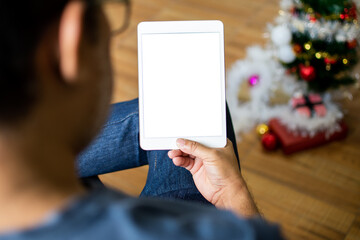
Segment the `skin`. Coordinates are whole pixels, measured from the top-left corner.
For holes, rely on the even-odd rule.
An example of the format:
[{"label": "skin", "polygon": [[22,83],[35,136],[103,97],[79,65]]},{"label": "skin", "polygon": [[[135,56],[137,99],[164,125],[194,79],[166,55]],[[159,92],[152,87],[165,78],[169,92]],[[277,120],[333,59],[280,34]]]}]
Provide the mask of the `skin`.
[{"label": "skin", "polygon": [[237,159],[233,149],[232,142],[228,139],[225,147],[216,149],[208,148],[196,142],[184,139],[178,139],[177,144],[179,148],[178,150],[173,150],[168,152],[168,156],[172,159],[174,164],[177,166],[183,167],[188,170],[192,174],[196,187],[205,198],[214,205],[219,208],[230,210],[242,217],[250,217],[259,213],[257,208],[248,189],[245,181],[242,176],[237,164]]},{"label": "skin", "polygon": [[[34,61],[37,74],[37,83],[40,87],[39,100],[28,115],[16,126],[0,125],[0,233],[34,227],[42,222],[50,212],[60,210],[73,198],[86,193],[77,178],[74,163],[77,155],[91,140],[99,130],[106,119],[110,103],[112,80],[109,53],[110,30],[103,13],[99,10],[98,17],[99,25],[97,42],[89,41],[83,31],[82,19],[85,7],[81,1],[70,1],[64,10],[59,21],[52,24],[42,37],[37,47]],[[258,212],[248,191],[245,182],[237,168],[232,148],[229,143],[224,149],[209,149],[197,143],[179,140],[180,150],[169,151],[169,155],[173,160],[175,165],[187,168],[193,175],[196,184],[202,194],[217,207],[229,209],[243,216],[250,216]]]}]

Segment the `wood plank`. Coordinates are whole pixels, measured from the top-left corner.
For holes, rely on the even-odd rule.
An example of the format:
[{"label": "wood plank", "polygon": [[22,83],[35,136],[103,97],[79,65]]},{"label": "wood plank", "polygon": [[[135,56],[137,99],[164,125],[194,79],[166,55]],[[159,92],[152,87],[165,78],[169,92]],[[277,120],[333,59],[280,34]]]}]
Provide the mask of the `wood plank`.
[{"label": "wood plank", "polygon": [[336,239],[343,238],[353,222],[355,218],[355,214],[347,211],[336,205],[329,204],[324,200],[320,200],[303,192],[281,183],[277,182],[272,179],[252,171],[244,171],[244,175],[253,193],[260,210],[262,211],[265,217],[274,222],[281,222],[285,230],[292,231],[292,226],[310,233],[315,237],[317,236],[329,239]]},{"label": "wood plank", "polygon": [[358,216],[354,221],[346,236],[345,240],[359,240],[360,238],[360,216]]}]

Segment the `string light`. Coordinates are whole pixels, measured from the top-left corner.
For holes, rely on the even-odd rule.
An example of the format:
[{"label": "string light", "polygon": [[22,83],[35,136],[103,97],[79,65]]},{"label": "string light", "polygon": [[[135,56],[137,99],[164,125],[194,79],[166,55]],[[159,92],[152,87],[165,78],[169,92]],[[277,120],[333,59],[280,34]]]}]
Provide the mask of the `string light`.
[{"label": "string light", "polygon": [[304,43],[304,47],[306,50],[310,50],[311,48],[311,44],[310,43],[306,43],[305,45]]}]

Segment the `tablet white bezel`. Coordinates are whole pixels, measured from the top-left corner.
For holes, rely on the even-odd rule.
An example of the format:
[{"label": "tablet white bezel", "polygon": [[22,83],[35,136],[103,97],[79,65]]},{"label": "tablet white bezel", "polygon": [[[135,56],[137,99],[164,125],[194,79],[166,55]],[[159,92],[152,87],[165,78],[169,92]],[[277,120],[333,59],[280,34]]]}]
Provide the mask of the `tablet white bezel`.
[{"label": "tablet white bezel", "polygon": [[140,145],[143,150],[156,150],[179,149],[176,145],[176,137],[146,138],[144,132],[144,115],[143,92],[143,88],[142,39],[142,34],[160,34],[183,33],[219,33],[220,41],[219,39],[220,58],[220,73],[221,89],[218,90],[221,91],[222,133],[222,136],[192,136],[182,137],[184,138],[196,141],[210,147],[217,148],[226,146],[226,116],[225,93],[225,77],[224,54],[224,33],[223,22],[216,20],[210,20],[206,21],[169,21],[147,22],[142,22],[138,24],[138,67],[139,89],[139,116],[140,138]]}]

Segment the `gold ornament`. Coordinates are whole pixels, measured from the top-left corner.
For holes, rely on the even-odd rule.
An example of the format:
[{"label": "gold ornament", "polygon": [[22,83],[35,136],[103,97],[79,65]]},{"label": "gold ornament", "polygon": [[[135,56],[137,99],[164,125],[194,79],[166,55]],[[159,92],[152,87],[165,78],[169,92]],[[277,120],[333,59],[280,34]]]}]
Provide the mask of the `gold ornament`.
[{"label": "gold ornament", "polygon": [[256,131],[259,136],[262,136],[269,131],[269,127],[265,124],[260,124],[256,127]]},{"label": "gold ornament", "polygon": [[344,65],[348,64],[348,61],[345,57],[342,61]]},{"label": "gold ornament", "polygon": [[304,46],[304,47],[306,50],[310,50],[311,48],[311,43],[307,42],[309,43],[305,43]]}]

